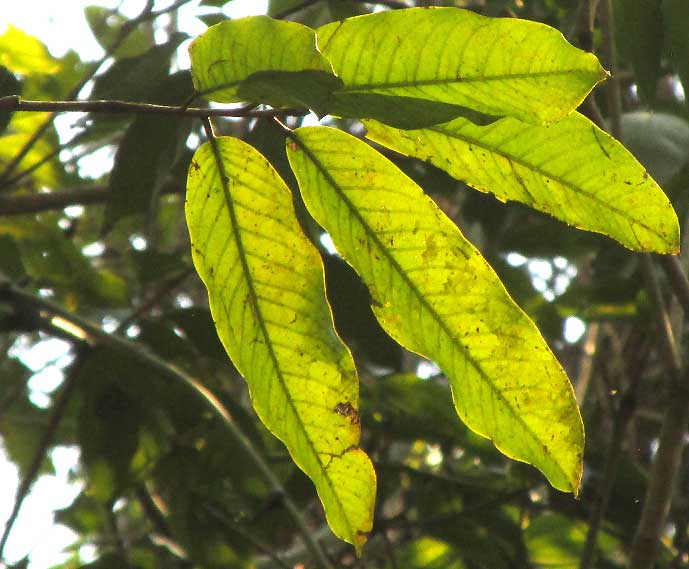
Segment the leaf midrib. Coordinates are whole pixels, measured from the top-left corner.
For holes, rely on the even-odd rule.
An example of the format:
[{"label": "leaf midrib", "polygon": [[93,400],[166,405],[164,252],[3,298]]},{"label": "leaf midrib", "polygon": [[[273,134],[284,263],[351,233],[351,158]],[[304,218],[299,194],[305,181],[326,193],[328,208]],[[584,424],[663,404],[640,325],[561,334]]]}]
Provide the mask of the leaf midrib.
[{"label": "leaf midrib", "polygon": [[[456,339],[440,316],[427,301],[421,292],[405,273],[402,268],[394,257],[377,237],[341,188],[313,152],[299,139],[297,134],[293,133],[292,135],[345,204],[354,218],[358,221],[366,233],[374,242],[378,248],[418,299],[424,309],[428,311],[441,329],[451,340],[458,350],[467,360],[489,386],[491,390],[513,414],[517,421],[534,440],[541,445],[543,444],[530,427],[507,401],[474,358],[469,355],[466,350]],[[562,474],[565,480],[569,481],[570,477],[556,460],[551,455],[550,460]]]},{"label": "leaf midrib", "polygon": [[[477,139],[437,127],[429,127],[428,130],[434,132],[474,145],[504,158],[510,162],[524,167],[536,173],[544,178],[550,179],[571,190],[577,194],[582,195],[598,204],[603,208],[623,218],[630,219],[636,224],[642,227],[663,241],[665,240],[663,235],[639,219],[631,218],[631,216],[609,202],[602,200],[593,194],[566,180],[558,175],[553,175],[540,167],[531,164],[524,160],[514,156],[507,152],[496,149]],[[543,209],[543,211],[554,216],[555,214]],[[496,193],[486,189],[488,193]],[[637,237],[637,243],[641,245]],[[513,198],[512,201],[519,201]]]},{"label": "leaf midrib", "polygon": [[583,69],[568,69],[564,70],[558,70],[527,73],[504,74],[498,75],[469,77],[465,78],[456,76],[436,79],[427,79],[410,81],[388,82],[361,84],[356,84],[350,85],[336,91],[336,92],[354,92],[368,90],[387,89],[426,86],[456,84],[486,82],[519,79],[530,79],[543,77],[564,76],[574,74],[582,74],[598,76],[599,74]]},{"label": "leaf midrib", "polygon": [[[271,339],[267,329],[249,267],[247,257],[239,227],[232,197],[229,188],[229,178],[226,174],[219,149],[217,145],[217,139],[211,139],[211,146],[220,177],[223,195],[230,217],[233,236],[236,244],[250,299],[254,312],[257,321],[281,388],[295,416],[301,418],[299,413],[288,389],[276,354],[273,348]],[[354,539],[357,529],[352,527],[344,505],[327,473],[327,469],[321,459],[321,455],[317,451],[309,432],[301,420],[296,422],[303,432],[310,448],[316,458],[322,474],[322,478],[326,481],[337,501],[342,519],[346,520],[350,535],[350,539]],[[334,457],[334,455],[330,457],[330,463]]]}]

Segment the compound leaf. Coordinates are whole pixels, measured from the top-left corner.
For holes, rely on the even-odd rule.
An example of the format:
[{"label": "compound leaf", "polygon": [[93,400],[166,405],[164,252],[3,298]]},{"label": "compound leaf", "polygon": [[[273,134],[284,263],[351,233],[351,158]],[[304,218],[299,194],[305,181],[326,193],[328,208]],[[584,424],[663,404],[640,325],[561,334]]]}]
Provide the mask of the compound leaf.
[{"label": "compound leaf", "polygon": [[509,296],[494,271],[454,225],[411,179],[367,144],[346,133],[325,127],[309,127],[297,129],[288,145],[288,156],[309,212],[329,232],[339,252],[355,268],[370,289],[374,312],[386,331],[403,346],[437,362],[451,381],[456,411],[469,428],[491,439],[505,455],[536,465],[558,490],[577,491],[582,471],[583,427],[569,380],[535,326]]},{"label": "compound leaf", "polygon": [[472,109],[485,115],[512,116],[531,123],[550,123],[561,119],[578,106],[591,89],[607,75],[595,57],[570,45],[559,31],[537,22],[506,18],[489,18],[458,8],[414,8],[375,13],[328,24],[318,29],[318,45],[346,86],[335,94],[330,112],[376,118],[381,117],[361,113],[364,108],[356,99],[373,95],[417,99]]},{"label": "compound leaf", "polygon": [[297,465],[314,481],[333,532],[360,549],[372,524],[372,511],[375,498],[375,473],[367,455],[359,447],[358,382],[352,356],[335,333],[324,290],[324,276],[320,256],[301,231],[295,215],[290,191],[266,159],[254,148],[235,138],[220,138],[197,149],[189,172],[186,213],[192,244],[192,255],[197,271],[208,288],[210,306],[220,338],[237,369],[246,378],[256,412],[267,427],[284,442]]},{"label": "compound leaf", "polygon": [[422,129],[401,131],[373,121],[366,121],[368,138],[400,153],[428,161],[476,189],[494,194],[498,199],[519,201],[582,229],[598,232],[612,237],[630,249],[663,253],[676,253],[679,246],[679,228],[676,214],[662,190],[645,169],[623,145],[596,126],[581,114],[573,113],[558,123],[548,126],[530,125],[508,117],[483,128],[463,119]]},{"label": "compound leaf", "polygon": [[274,20],[266,16],[256,16],[233,20],[225,21],[211,27],[190,45],[190,53],[195,90],[210,100],[227,103],[243,101],[281,106],[307,107],[317,111],[324,109],[331,92],[342,85],[341,80],[334,75],[330,63],[316,48],[315,31],[299,23]]}]

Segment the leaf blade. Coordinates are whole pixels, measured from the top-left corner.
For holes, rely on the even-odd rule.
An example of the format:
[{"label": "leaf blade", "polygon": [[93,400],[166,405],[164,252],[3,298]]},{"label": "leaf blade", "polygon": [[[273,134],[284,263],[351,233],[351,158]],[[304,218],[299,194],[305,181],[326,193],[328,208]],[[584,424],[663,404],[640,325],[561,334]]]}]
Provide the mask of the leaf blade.
[{"label": "leaf blade", "polygon": [[319,255],[300,230],[293,208],[289,190],[268,162],[255,149],[236,138],[219,138],[217,155],[209,142],[197,150],[189,174],[186,211],[195,265],[209,292],[210,304],[219,335],[232,361],[248,382],[254,408],[265,425],[284,442],[296,463],[315,483],[331,527],[338,536],[360,548],[372,526],[372,510],[375,497],[375,473],[367,455],[358,446],[360,431],[358,419],[358,384],[352,356],[335,333],[323,286],[323,270]]},{"label": "leaf blade", "polygon": [[672,206],[660,187],[648,174],[645,169],[624,146],[578,113],[573,113],[557,124],[544,127],[506,118],[486,127],[477,126],[464,119],[415,131],[400,131],[372,121],[365,121],[370,139],[403,154],[426,160],[477,190],[494,194],[501,201],[519,201],[577,227],[610,236],[630,249],[663,253],[676,253],[679,246],[679,225]]},{"label": "leaf blade", "polygon": [[555,122],[576,108],[587,94],[606,74],[595,57],[568,44],[560,32],[545,25],[524,20],[489,18],[456,8],[413,8],[376,13],[329,24],[317,29],[319,47],[332,64],[336,74],[343,79],[346,87],[335,94],[375,94],[415,98],[466,107],[487,115],[515,117],[528,122]]},{"label": "leaf blade", "polygon": [[[457,413],[472,430],[491,439],[504,454],[539,467],[557,489],[576,491],[580,480],[583,428],[570,383],[532,322],[514,303],[491,268],[451,221],[426,197],[418,186],[368,145],[344,133],[323,127],[305,127],[293,132],[294,141],[288,144],[288,156],[310,213],[330,234],[339,252],[359,273],[371,290],[375,314],[388,333],[407,348],[436,361],[450,378]],[[508,371],[507,363],[516,367]]]},{"label": "leaf blade", "polygon": [[331,92],[342,85],[341,80],[333,74],[331,65],[316,48],[315,31],[303,25],[293,22],[274,20],[266,16],[255,16],[234,20],[225,21],[211,27],[191,44],[189,51],[192,64],[192,72],[196,91],[214,101],[228,103],[243,101],[254,103],[266,103],[275,106],[304,106],[318,110],[323,108]]}]

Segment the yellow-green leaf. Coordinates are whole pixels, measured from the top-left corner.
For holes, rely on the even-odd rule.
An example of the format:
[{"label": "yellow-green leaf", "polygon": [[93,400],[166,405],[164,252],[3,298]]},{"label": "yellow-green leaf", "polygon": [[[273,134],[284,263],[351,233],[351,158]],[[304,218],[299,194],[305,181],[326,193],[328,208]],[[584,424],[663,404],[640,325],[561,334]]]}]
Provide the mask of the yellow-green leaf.
[{"label": "yellow-green leaf", "polygon": [[450,380],[457,412],[470,429],[490,438],[505,455],[537,466],[558,490],[577,491],[582,471],[583,427],[569,380],[533,323],[512,300],[493,270],[456,227],[409,177],[368,145],[348,134],[324,126],[297,129],[288,145],[288,156],[309,212],[330,234],[339,252],[357,271],[370,289],[375,313],[385,330],[402,345],[437,362]]},{"label": "yellow-green leaf", "polygon": [[374,121],[366,121],[369,138],[400,153],[428,161],[476,189],[494,194],[498,199],[518,201],[554,216],[576,227],[608,235],[631,249],[664,253],[676,253],[679,246],[679,229],[677,217],[667,197],[645,169],[623,145],[596,126],[581,114],[573,113],[557,124],[546,126],[530,125],[507,117],[483,128],[463,119],[423,129],[405,131],[394,129]]},{"label": "yellow-green leaf", "polygon": [[328,24],[318,30],[318,45],[346,86],[336,95],[349,105],[355,104],[356,96],[374,94],[427,100],[466,107],[485,114],[499,116],[509,115],[528,122],[555,122],[576,108],[592,88],[607,76],[596,57],[569,44],[558,30],[537,22],[508,18],[489,18],[458,8],[414,8],[375,13]]},{"label": "yellow-green leaf", "polygon": [[299,23],[274,20],[265,16],[256,16],[241,19],[225,21],[211,27],[190,45],[190,54],[195,90],[210,100],[227,103],[242,101],[270,104],[276,106],[304,106],[316,110],[323,109],[331,92],[342,85],[341,80],[334,75],[330,63],[317,49],[315,31]]},{"label": "yellow-green leaf", "polygon": [[217,153],[209,142],[196,151],[189,171],[186,210],[195,267],[208,289],[210,306],[220,338],[234,364],[248,382],[253,405],[262,421],[287,447],[297,465],[314,481],[329,523],[336,535],[360,548],[372,526],[372,512],[375,499],[375,473],[367,455],[358,446],[360,435],[358,408],[358,381],[351,354],[335,333],[324,289],[323,266],[318,252],[301,232],[293,207],[291,193],[277,173],[257,150],[236,138],[218,138]]}]

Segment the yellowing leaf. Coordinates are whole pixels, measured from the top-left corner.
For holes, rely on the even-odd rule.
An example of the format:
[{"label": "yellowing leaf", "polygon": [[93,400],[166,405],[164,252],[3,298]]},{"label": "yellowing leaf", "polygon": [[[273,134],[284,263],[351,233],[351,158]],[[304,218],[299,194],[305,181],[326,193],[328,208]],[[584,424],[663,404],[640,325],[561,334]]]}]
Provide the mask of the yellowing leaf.
[{"label": "yellowing leaf", "polygon": [[[362,112],[357,97],[383,96],[411,98],[467,107],[484,114],[500,116],[509,115],[531,123],[555,122],[576,108],[593,87],[607,76],[595,56],[569,45],[560,32],[537,22],[507,18],[489,18],[458,8],[416,8],[375,13],[328,24],[318,30],[318,45],[346,86],[335,95],[346,112],[351,106]],[[359,114],[373,118],[380,118],[373,115]]]},{"label": "yellowing leaf", "polygon": [[0,65],[4,65],[12,71],[21,75],[34,74],[48,74],[57,72],[60,68],[59,62],[52,57],[44,44],[40,40],[9,24],[4,34],[0,35]]},{"label": "yellowing leaf", "polygon": [[315,109],[322,109],[332,90],[342,85],[341,80],[333,74],[331,65],[316,48],[315,31],[298,23],[274,20],[265,16],[257,16],[222,22],[210,28],[193,42],[190,48],[191,63],[195,89],[211,100],[226,103],[242,101],[271,104],[275,106],[304,106]]},{"label": "yellowing leaf", "polygon": [[299,229],[289,189],[262,155],[248,144],[233,138],[219,138],[216,152],[210,142],[197,149],[189,172],[186,210],[194,263],[209,292],[210,307],[221,340],[234,364],[247,380],[254,407],[264,424],[286,445],[296,464],[314,481],[333,533],[360,548],[372,526],[372,515],[375,498],[375,473],[367,455],[359,447],[358,382],[352,357],[335,332],[325,295],[322,263],[319,254]]},{"label": "yellowing leaf", "polygon": [[401,131],[373,121],[366,121],[369,138],[400,153],[428,161],[476,189],[494,194],[498,199],[519,201],[577,227],[611,236],[630,249],[663,253],[676,253],[679,246],[679,229],[677,217],[665,194],[644,168],[624,146],[577,112],[548,127],[526,124],[508,117],[483,128],[463,119],[418,130]]},{"label": "yellowing leaf", "polygon": [[288,155],[307,207],[316,220],[329,232],[339,252],[355,268],[370,289],[375,314],[388,333],[402,345],[437,362],[451,381],[456,410],[468,427],[492,440],[505,455],[537,466],[557,489],[577,491],[582,471],[583,427],[569,380],[534,325],[509,296],[494,271],[454,225],[411,179],[367,144],[343,132],[323,127],[298,128],[288,146]]}]

